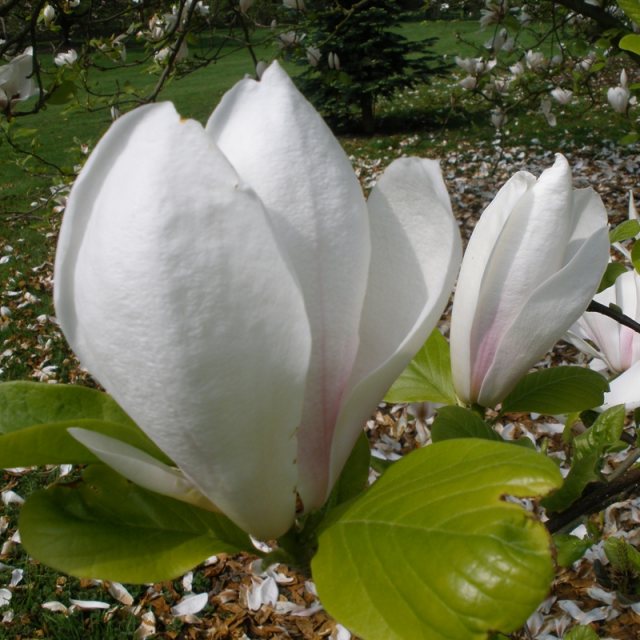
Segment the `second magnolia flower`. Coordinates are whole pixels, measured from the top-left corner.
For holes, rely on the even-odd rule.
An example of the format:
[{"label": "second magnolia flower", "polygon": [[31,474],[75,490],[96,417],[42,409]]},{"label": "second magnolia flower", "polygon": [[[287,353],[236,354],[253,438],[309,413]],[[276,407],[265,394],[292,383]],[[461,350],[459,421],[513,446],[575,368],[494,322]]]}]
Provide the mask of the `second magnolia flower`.
[{"label": "second magnolia flower", "polygon": [[[189,489],[190,485],[247,531],[263,539],[283,534],[295,520],[297,495],[307,511],[323,505],[371,411],[428,336],[443,311],[458,270],[461,253],[459,233],[437,163],[418,159],[399,159],[388,168],[366,202],[345,153],[322,120],[275,62],[258,82],[244,79],[225,95],[206,126],[180,118],[170,103],[145,106],[118,119],[96,148],[74,186],[62,226],[55,265],[55,304],[62,330],[81,361],[184,474],[186,485],[177,477],[172,495],[200,503]],[[108,461],[119,459],[118,471],[137,471],[135,457],[127,462],[128,451],[115,449],[98,454]],[[108,438],[95,443],[108,449]]]},{"label": "second magnolia flower", "polygon": [[597,290],[608,261],[609,247],[606,210],[599,196],[591,189],[573,189],[569,165],[563,156],[558,155],[553,167],[544,171],[538,180],[528,172],[518,172],[507,182],[481,216],[466,250],[455,294],[451,328],[451,358],[456,392],[463,401],[492,407],[501,402],[513,387],[583,313]]}]

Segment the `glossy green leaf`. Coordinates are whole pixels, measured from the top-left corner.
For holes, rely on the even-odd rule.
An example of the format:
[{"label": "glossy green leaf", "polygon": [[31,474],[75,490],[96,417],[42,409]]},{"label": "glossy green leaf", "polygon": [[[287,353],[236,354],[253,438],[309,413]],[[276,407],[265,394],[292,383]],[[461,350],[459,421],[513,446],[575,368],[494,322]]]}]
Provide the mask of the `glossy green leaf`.
[{"label": "glossy green leaf", "polygon": [[593,544],[593,540],[586,538],[581,539],[576,536],[565,534],[553,534],[553,541],[556,548],[556,563],[561,567],[570,567],[573,563],[582,558],[584,554]]},{"label": "glossy green leaf", "polygon": [[445,440],[461,438],[478,438],[497,441],[502,441],[501,437],[486,423],[482,419],[477,413],[466,408],[455,406],[440,407],[431,429],[431,434],[433,442],[440,442]]},{"label": "glossy green leaf", "polygon": [[588,626],[578,626],[571,629],[568,633],[563,636],[563,640],[599,640],[599,637],[592,627]]},{"label": "glossy green leaf", "polygon": [[625,412],[624,405],[618,405],[603,412],[589,429],[582,434],[574,438],[571,468],[560,490],[543,500],[543,504],[548,511],[561,511],[571,505],[582,493],[584,489],[589,483],[601,480],[600,473],[603,456],[620,445],[620,437],[624,426]]},{"label": "glossy green leaf", "polygon": [[607,267],[598,288],[598,293],[608,288],[613,285],[618,277],[627,271],[627,270],[623,264],[616,262],[610,262]]},{"label": "glossy green leaf", "polygon": [[68,433],[68,427],[78,427],[101,433],[134,446],[166,464],[172,464],[171,460],[158,449],[137,427],[133,428],[121,424],[102,421],[81,419],[63,422],[36,425],[12,432],[0,437],[0,468],[39,466],[50,464],[85,464],[97,461],[97,457]]},{"label": "glossy green leaf", "polygon": [[79,427],[99,432],[125,442],[168,464],[170,460],[139,428],[107,394],[94,389],[73,385],[53,385],[25,382],[10,382],[0,384],[0,435],[0,459],[0,468],[70,463],[75,464],[96,462],[95,456],[73,438],[66,430],[70,427]]},{"label": "glossy green leaf", "polygon": [[618,5],[630,19],[639,24],[640,24],[640,0],[617,0]]},{"label": "glossy green leaf", "polygon": [[553,414],[574,412],[602,405],[604,401],[604,394],[608,389],[608,383],[603,376],[587,368],[572,366],[565,366],[539,370],[525,376],[503,401],[502,409],[503,413],[516,412],[534,412],[546,414]]},{"label": "glossy green leaf", "polygon": [[438,330],[434,330],[419,352],[387,393],[385,400],[390,403],[407,402],[421,402],[426,401],[447,404],[455,404],[456,398],[452,380],[449,344]]},{"label": "glossy green leaf", "polygon": [[82,481],[68,485],[56,485],[31,495],[21,509],[19,524],[22,541],[29,554],[50,567],[75,576],[135,583],[162,581],[180,576],[210,556],[221,552],[234,553],[253,548],[248,537],[225,517],[143,489],[131,483],[104,465],[91,465],[86,470]]},{"label": "glossy green leaf", "polygon": [[521,497],[544,494],[561,484],[561,476],[554,462],[541,455],[502,443],[471,439],[461,439],[438,443],[415,451],[394,464],[364,495],[341,508],[319,536],[319,550],[312,563],[312,572],[321,600],[328,611],[352,631],[368,640],[486,640],[489,629],[508,633],[520,627],[547,594],[553,575],[549,536],[545,528],[521,507],[503,500],[504,494]]},{"label": "glossy green leaf", "polygon": [[609,232],[609,238],[611,243],[624,241],[635,237],[640,231],[640,223],[634,219],[630,219],[621,223]]},{"label": "glossy green leaf", "polygon": [[626,34],[619,42],[619,47],[624,50],[629,51],[637,55],[640,55],[640,36],[636,34]]},{"label": "glossy green leaf", "polygon": [[0,384],[0,433],[7,433],[33,425],[83,419],[88,419],[137,426],[109,395],[98,390],[76,385],[48,384],[33,382],[15,381]]}]

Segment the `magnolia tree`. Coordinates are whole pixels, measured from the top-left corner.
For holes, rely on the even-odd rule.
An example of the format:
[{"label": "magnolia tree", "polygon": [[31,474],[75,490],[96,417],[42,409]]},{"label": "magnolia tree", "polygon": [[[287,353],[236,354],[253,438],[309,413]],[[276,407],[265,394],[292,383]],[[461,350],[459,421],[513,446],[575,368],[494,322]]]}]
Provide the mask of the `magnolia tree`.
[{"label": "magnolia tree", "polygon": [[[325,608],[363,639],[478,640],[519,628],[548,592],[554,573],[554,557],[575,559],[575,537],[551,536],[626,488],[624,476],[614,487],[599,475],[605,453],[620,447],[627,409],[639,404],[635,336],[618,323],[632,324],[638,306],[637,275],[627,271],[595,300],[617,323],[585,313],[609,269],[607,210],[593,189],[573,189],[570,166],[562,155],[540,177],[516,172],[483,212],[465,252],[437,162],[407,157],[391,163],[366,200],[348,159],[326,125],[276,62],[258,80],[243,79],[226,94],[205,125],[181,118],[170,103],[143,106],[119,118],[96,147],[74,185],[65,211],[56,254],[54,299],[58,321],[74,352],[107,392],[70,385],[10,382],[0,385],[0,467],[82,464],[82,479],[33,492],[22,508],[19,523],[22,541],[31,556],[70,575],[126,582],[149,582],[175,578],[215,553],[253,552],[267,565],[283,562],[313,577]],[[433,443],[398,460],[371,484],[369,446],[362,425],[384,395],[391,402],[427,401],[439,407],[431,431]],[[573,442],[572,466],[565,480],[554,462],[524,440],[507,442],[496,427],[509,411],[565,415],[567,439],[584,411],[596,409],[596,419]],[[589,368],[569,366],[529,370],[567,332],[603,362],[607,377]],[[637,250],[628,246],[640,228],[634,217],[612,232],[623,258],[633,262]],[[457,278],[449,344],[437,327]],[[528,496],[543,499],[527,512],[518,501]]]},{"label": "magnolia tree", "polygon": [[[541,112],[550,126],[555,126],[565,108],[580,99],[592,104],[606,104],[627,122],[628,133],[624,142],[635,142],[638,138],[635,110],[637,86],[629,81],[629,73],[623,69],[620,74],[620,66],[626,66],[635,74],[640,56],[640,37],[633,33],[640,21],[640,3],[636,0],[556,0],[534,3],[523,0],[486,0],[480,13],[479,24],[486,31],[487,40],[476,56],[454,58],[460,70],[458,81],[461,97],[490,105],[492,122],[498,128],[503,127],[512,113],[519,113],[524,108]],[[615,72],[611,71],[611,61],[621,52],[627,54],[621,57]],[[619,81],[614,83],[613,78],[619,74]]]}]

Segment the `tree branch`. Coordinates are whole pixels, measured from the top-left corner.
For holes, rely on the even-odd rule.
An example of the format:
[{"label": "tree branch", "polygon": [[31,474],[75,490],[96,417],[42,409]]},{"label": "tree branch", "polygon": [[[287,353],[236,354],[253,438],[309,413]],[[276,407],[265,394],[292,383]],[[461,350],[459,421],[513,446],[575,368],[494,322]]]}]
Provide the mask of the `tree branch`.
[{"label": "tree branch", "polygon": [[629,328],[638,333],[640,333],[640,323],[631,318],[615,308],[611,306],[604,305],[592,300],[585,311],[599,313],[608,317],[616,321],[620,324]]}]

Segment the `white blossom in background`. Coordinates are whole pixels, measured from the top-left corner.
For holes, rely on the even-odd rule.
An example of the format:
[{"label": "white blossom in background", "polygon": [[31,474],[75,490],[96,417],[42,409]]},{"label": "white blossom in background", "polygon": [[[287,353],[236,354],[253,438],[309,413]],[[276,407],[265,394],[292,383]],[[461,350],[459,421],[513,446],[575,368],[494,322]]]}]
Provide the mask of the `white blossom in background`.
[{"label": "white blossom in background", "polygon": [[459,81],[459,85],[463,88],[467,90],[472,90],[476,88],[477,84],[477,78],[471,76],[467,76]]},{"label": "white blossom in background", "polygon": [[607,99],[610,106],[618,113],[625,114],[628,108],[631,95],[628,86],[628,80],[626,70],[624,68],[620,74],[620,81],[618,86],[609,88],[607,92]]},{"label": "white blossom in background", "polygon": [[509,53],[513,50],[515,43],[514,39],[508,35],[508,31],[504,28],[503,28],[484,44],[485,48],[492,50],[495,54],[501,51]]},{"label": "white blossom in background", "polygon": [[283,32],[278,35],[279,43],[279,47],[283,49],[294,47],[296,45],[303,39],[300,34],[295,31],[291,30],[292,31]]},{"label": "white blossom in background", "polygon": [[481,11],[480,24],[483,28],[493,24],[499,23],[503,19],[509,9],[508,0],[485,0],[485,7]]},{"label": "white blossom in background", "polygon": [[303,11],[306,9],[304,0],[283,0],[283,6],[292,9]]},{"label": "white blossom in background", "polygon": [[259,82],[245,78],[226,94],[203,129],[196,121],[182,119],[170,103],[150,104],[119,117],[96,147],[73,186],[62,223],[56,256],[54,298],[58,323],[76,354],[121,406],[178,466],[170,467],[132,447],[96,432],[70,428],[70,432],[99,458],[140,486],[224,513],[253,536],[267,541],[286,532],[295,520],[298,500],[310,511],[323,506],[373,408],[427,338],[445,308],[462,253],[459,233],[439,167],[434,161],[403,157],[388,166],[366,201],[348,158],[324,122],[277,63],[270,65]]},{"label": "white blossom in background", "polygon": [[54,56],[54,63],[59,67],[65,66],[69,66],[74,65],[78,58],[78,52],[74,49],[70,49],[64,52],[60,52]]},{"label": "white blossom in background", "polygon": [[210,15],[210,6],[206,4],[201,0],[200,0],[196,3],[196,7],[195,10],[196,14],[202,17],[206,17],[206,16]]},{"label": "white blossom in background", "polygon": [[[605,406],[611,406],[622,403],[630,410],[640,406],[640,334],[613,319],[596,312],[586,312],[571,328],[567,337],[575,346],[594,358],[590,365],[593,369],[601,371],[607,370],[616,377],[610,381],[610,390],[605,395]],[[634,270],[622,274],[616,280],[614,284],[596,295],[593,300],[607,306],[613,304],[620,308],[624,314],[635,320],[640,322],[640,275]]]},{"label": "white blossom in background", "polygon": [[331,51],[328,55],[328,60],[327,58],[329,68],[332,69],[339,70],[340,68],[340,59],[337,53]]},{"label": "white blossom in background", "polygon": [[507,115],[501,108],[497,108],[491,111],[491,121],[493,125],[496,129],[500,129],[506,124],[507,120]]},{"label": "white blossom in background", "polygon": [[573,91],[558,87],[557,87],[550,91],[552,98],[562,105],[567,105],[572,101]]},{"label": "white blossom in background", "polygon": [[549,98],[546,97],[541,100],[540,106],[540,110],[544,116],[549,126],[554,127],[557,125],[557,120],[555,115],[552,111],[552,104]]},{"label": "white blossom in background", "polygon": [[470,75],[475,75],[480,73],[484,68],[484,60],[481,58],[462,58],[458,56],[455,56],[455,63],[467,73]]},{"label": "white blossom in background", "polygon": [[18,101],[26,100],[39,93],[37,83],[33,73],[33,51],[32,47],[28,47],[23,53],[16,56],[6,65],[0,66],[0,109],[4,109]]},{"label": "white blossom in background", "polygon": [[609,247],[606,210],[599,196],[591,189],[573,189],[571,171],[565,157],[558,155],[553,167],[544,171],[538,179],[528,172],[519,171],[506,183],[483,213],[475,227],[465,253],[454,298],[450,337],[453,380],[458,397],[466,403],[495,407],[519,380],[553,345],[583,313],[598,287],[609,257]]},{"label": "white blossom in background", "polygon": [[254,0],[239,0],[239,6],[241,13],[245,13],[250,9],[254,2]]},{"label": "white blossom in background", "polygon": [[519,61],[509,66],[509,70],[514,78],[515,78],[525,73],[525,67],[523,61]]},{"label": "white blossom in background", "polygon": [[319,63],[321,59],[321,53],[320,49],[314,46],[309,46],[306,50],[306,56],[308,61],[311,66],[316,67]]},{"label": "white blossom in background", "polygon": [[48,4],[43,8],[42,13],[43,19],[45,26],[49,27],[55,19],[56,15],[55,9],[49,4]]},{"label": "white blossom in background", "polygon": [[543,53],[539,51],[528,50],[525,55],[526,66],[533,71],[539,71],[545,68],[547,64],[547,62]]}]

